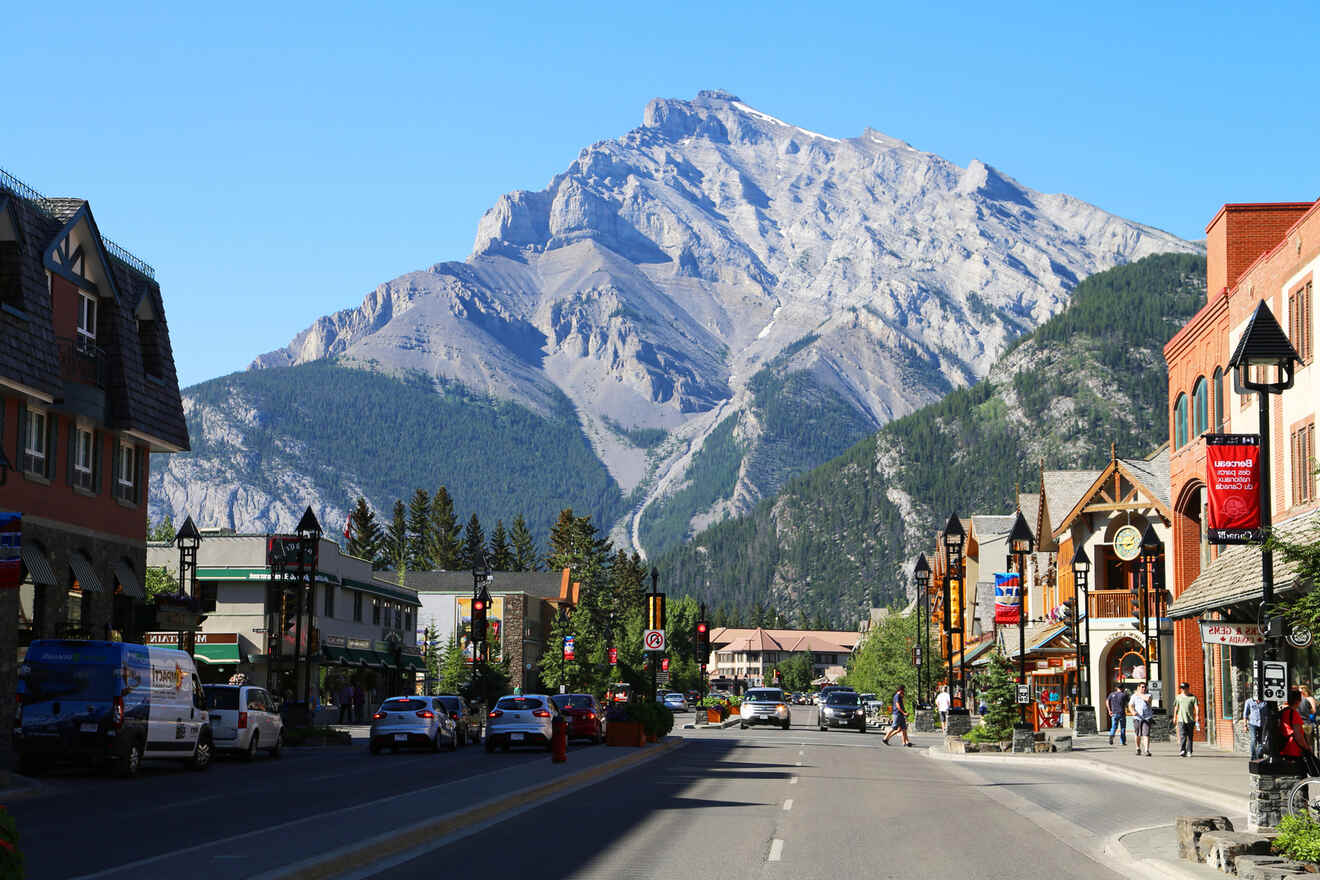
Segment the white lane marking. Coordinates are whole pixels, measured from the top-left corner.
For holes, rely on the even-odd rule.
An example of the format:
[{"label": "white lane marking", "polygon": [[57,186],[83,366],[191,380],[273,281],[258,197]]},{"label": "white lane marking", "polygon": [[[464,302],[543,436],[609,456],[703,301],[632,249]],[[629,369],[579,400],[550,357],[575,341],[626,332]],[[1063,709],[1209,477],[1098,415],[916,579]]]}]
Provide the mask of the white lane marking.
[{"label": "white lane marking", "polygon": [[791,799],[786,799],[783,805],[783,811],[791,811],[793,804],[793,799],[789,798]]},{"label": "white lane marking", "polygon": [[799,767],[803,766],[803,762],[798,760],[795,764],[795,766]]},{"label": "white lane marking", "polygon": [[789,780],[788,784],[793,785],[798,783],[798,776],[792,776]]},{"label": "white lane marking", "polygon": [[781,860],[783,848],[783,839],[773,839],[772,841],[767,860],[772,862]]}]

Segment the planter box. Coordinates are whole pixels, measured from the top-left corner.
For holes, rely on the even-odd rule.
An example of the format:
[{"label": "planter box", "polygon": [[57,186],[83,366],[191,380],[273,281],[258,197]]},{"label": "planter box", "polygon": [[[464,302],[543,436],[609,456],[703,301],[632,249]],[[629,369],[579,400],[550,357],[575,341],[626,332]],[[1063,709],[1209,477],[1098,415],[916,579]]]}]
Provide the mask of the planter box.
[{"label": "planter box", "polygon": [[615,721],[608,724],[606,735],[606,741],[608,746],[642,747],[644,740],[644,732],[642,724],[638,722]]},{"label": "planter box", "polygon": [[729,712],[730,716],[736,715],[740,715],[740,706],[729,706]]},{"label": "planter box", "polygon": [[647,743],[654,743],[658,741],[658,739],[656,735],[649,733],[645,734],[645,739]]},{"label": "planter box", "polygon": [[717,708],[706,708],[706,716],[708,723],[715,724],[722,723],[723,719],[722,713]]}]

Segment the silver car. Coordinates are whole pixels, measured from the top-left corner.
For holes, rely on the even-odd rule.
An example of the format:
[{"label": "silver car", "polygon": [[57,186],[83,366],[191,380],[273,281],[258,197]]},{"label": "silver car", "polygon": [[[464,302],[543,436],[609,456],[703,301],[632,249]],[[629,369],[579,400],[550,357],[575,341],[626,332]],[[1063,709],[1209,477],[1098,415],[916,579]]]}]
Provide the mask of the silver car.
[{"label": "silver car", "polygon": [[271,757],[278,757],[284,740],[283,721],[271,697],[263,688],[247,685],[205,685],[204,689],[214,745],[217,750],[237,751],[247,760],[252,760],[259,749],[268,751]]},{"label": "silver car", "polygon": [[550,750],[554,719],[559,716],[559,711],[547,695],[538,694],[501,697],[488,714],[484,741],[486,752],[493,752],[497,746],[503,751],[508,751],[511,746],[530,745]]},{"label": "silver car", "polygon": [[686,699],[683,694],[675,692],[667,692],[658,697],[657,701],[662,703],[666,708],[676,712],[687,712],[689,709]]},{"label": "silver car", "polygon": [[369,745],[370,753],[377,754],[386,747],[392,751],[402,748],[420,747],[438,751],[442,745],[452,751],[457,747],[457,728],[446,707],[439,698],[423,696],[401,696],[386,699],[372,717]]},{"label": "silver car", "polygon": [[774,688],[760,688],[747,690],[740,707],[740,729],[744,729],[753,724],[770,724],[788,730],[791,725],[791,713],[782,690]]}]

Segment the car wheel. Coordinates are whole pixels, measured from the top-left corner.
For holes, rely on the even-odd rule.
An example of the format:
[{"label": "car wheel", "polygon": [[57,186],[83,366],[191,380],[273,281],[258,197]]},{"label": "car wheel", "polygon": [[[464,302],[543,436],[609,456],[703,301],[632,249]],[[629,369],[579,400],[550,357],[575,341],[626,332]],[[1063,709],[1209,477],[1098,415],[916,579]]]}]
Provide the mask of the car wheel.
[{"label": "car wheel", "polygon": [[436,753],[440,751],[440,734],[438,730],[430,743],[430,750],[432,753]]},{"label": "car wheel", "polygon": [[122,778],[133,778],[139,774],[142,755],[141,745],[135,741],[130,744],[127,752],[116,764],[113,771],[115,776]]},{"label": "car wheel", "polygon": [[448,749],[451,753],[457,751],[459,747],[459,740],[458,733],[456,732],[451,734],[448,745]]},{"label": "car wheel", "polygon": [[275,743],[273,747],[269,749],[269,754],[271,758],[279,758],[285,737],[282,728],[277,734]]},{"label": "car wheel", "polygon": [[249,740],[249,745],[244,755],[244,760],[250,762],[254,760],[258,749],[259,735],[257,731],[253,731]]},{"label": "car wheel", "polygon": [[370,754],[374,755],[378,755],[381,750],[381,746],[375,742],[371,742],[369,745],[369,750]]},{"label": "car wheel", "polygon": [[493,753],[495,749],[495,745],[493,741],[487,738],[485,742],[485,751],[488,753]]},{"label": "car wheel", "polygon": [[744,722],[740,722],[740,730],[746,730],[749,726]]},{"label": "car wheel", "polygon": [[789,730],[791,726],[791,720],[785,720],[782,726],[784,730]]},{"label": "car wheel", "polygon": [[190,760],[189,765],[191,769],[198,772],[207,770],[211,764],[213,746],[209,736],[201,736],[198,740],[195,750]]}]

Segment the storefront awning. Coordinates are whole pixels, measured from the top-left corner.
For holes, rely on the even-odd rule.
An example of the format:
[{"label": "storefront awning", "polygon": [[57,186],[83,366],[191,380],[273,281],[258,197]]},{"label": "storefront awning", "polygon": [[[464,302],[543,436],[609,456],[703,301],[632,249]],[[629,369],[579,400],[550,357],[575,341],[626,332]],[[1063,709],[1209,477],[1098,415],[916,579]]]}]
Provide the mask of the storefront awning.
[{"label": "storefront awning", "polygon": [[[1064,634],[1069,632],[1070,628],[1068,624],[1027,625],[1025,635],[1026,651],[1028,656],[1034,653],[1044,651],[1055,655],[1073,649],[1054,643],[1059,641]],[[1000,638],[1005,641],[1005,658],[1016,659],[1018,655],[1018,640],[1015,626],[1008,626],[1000,628]]]},{"label": "storefront awning", "polygon": [[37,547],[29,544],[24,544],[20,551],[22,560],[30,578],[34,584],[52,586],[57,586],[57,581],[52,568],[49,562]]},{"label": "storefront awning", "polygon": [[359,661],[351,656],[352,652],[347,648],[335,646],[324,645],[320,648],[322,657],[326,662],[335,663],[339,663],[345,665],[358,665]]},{"label": "storefront awning", "polygon": [[194,653],[196,659],[211,665],[236,664],[240,662],[239,647],[237,643],[222,643],[212,644],[195,644]]},{"label": "storefront awning", "polygon": [[83,592],[94,592],[99,593],[107,592],[99,577],[93,569],[89,560],[79,552],[74,551],[69,558],[69,562],[79,586]]},{"label": "storefront awning", "polygon": [[346,649],[350,662],[364,666],[374,668],[378,668],[383,665],[381,656],[372,650]]},{"label": "storefront awning", "polygon": [[141,583],[132,569],[122,558],[114,564],[113,571],[122,591],[122,595],[134,598],[146,599],[145,592]]},{"label": "storefront awning", "polygon": [[426,668],[426,664],[424,658],[418,655],[405,654],[402,658],[402,668],[415,672],[425,672]]},{"label": "storefront awning", "polygon": [[[1246,602],[1258,602],[1263,598],[1260,546],[1240,545],[1228,548],[1201,573],[1169,606],[1167,613],[1173,619],[1191,618],[1208,611],[1223,609]],[[1320,511],[1313,511],[1275,526],[1275,535],[1288,543],[1313,543],[1320,539]],[[1276,596],[1299,589],[1297,566],[1284,558],[1283,552],[1274,551],[1274,591]]]}]

